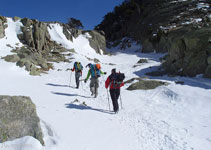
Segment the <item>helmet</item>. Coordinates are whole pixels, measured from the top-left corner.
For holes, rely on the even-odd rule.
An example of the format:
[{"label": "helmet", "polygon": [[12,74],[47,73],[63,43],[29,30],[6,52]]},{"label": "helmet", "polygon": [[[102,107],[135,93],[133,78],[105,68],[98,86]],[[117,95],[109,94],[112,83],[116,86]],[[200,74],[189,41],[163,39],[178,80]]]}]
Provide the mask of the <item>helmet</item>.
[{"label": "helmet", "polygon": [[96,68],[99,69],[101,69],[101,65],[100,64],[96,64]]}]

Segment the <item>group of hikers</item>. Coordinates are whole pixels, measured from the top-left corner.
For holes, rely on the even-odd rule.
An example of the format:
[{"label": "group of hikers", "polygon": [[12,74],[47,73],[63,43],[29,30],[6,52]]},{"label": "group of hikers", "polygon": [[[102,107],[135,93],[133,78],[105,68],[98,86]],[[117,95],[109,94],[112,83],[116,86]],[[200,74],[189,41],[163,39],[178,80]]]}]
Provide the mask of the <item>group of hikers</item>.
[{"label": "group of hikers", "polygon": [[[107,90],[109,86],[109,90],[112,101],[113,106],[113,110],[116,114],[119,110],[118,99],[120,95],[120,88],[125,85],[123,81],[125,77],[123,73],[117,73],[115,68],[111,70],[111,74],[108,77],[105,82],[105,87]],[[84,81],[86,84],[91,75],[90,87],[91,95],[92,96],[94,95],[95,99],[96,98],[98,94],[99,83],[99,79],[98,79],[101,75],[105,75],[108,73],[101,71],[101,66],[99,63],[95,64],[92,64],[90,63],[85,66],[89,68],[86,78],[85,77]],[[82,64],[79,62],[75,62],[72,69],[71,70],[73,73],[75,70],[75,74],[76,88],[79,88],[80,80],[79,78],[82,76],[82,72],[83,68]]]}]

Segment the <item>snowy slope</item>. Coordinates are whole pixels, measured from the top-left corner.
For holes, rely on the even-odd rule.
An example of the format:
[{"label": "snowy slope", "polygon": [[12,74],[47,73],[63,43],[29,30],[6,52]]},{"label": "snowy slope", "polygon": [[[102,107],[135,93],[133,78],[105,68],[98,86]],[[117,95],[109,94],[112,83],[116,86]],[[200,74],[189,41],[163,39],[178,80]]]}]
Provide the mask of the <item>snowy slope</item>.
[{"label": "snowy slope", "polygon": [[[84,79],[88,70],[85,66],[90,62],[87,58],[96,58],[100,60],[102,67],[102,71],[110,72],[113,67],[126,74],[126,80],[143,74],[149,67],[160,66],[159,58],[162,54],[144,54],[133,52],[139,48],[134,46],[134,51],[120,53],[117,49],[115,55],[111,56],[105,56],[97,54],[90,46],[86,35],[82,35],[75,39],[71,42],[66,39],[59,24],[51,24],[51,28],[48,29],[52,39],[67,48],[74,48],[77,53],[73,55],[75,59],[72,63],[54,63],[55,69],[41,76],[29,76],[27,72],[22,68],[17,67],[14,63],[5,62],[0,58],[1,77],[0,82],[0,95],[21,95],[30,96],[37,107],[37,113],[41,120],[41,124],[44,135],[45,146],[41,146],[37,140],[31,137],[25,137],[12,141],[5,142],[0,144],[0,149],[23,150],[98,150],[173,150],[211,150],[211,80],[199,77],[193,78],[176,77],[178,78],[160,77],[159,79],[170,83],[169,86],[164,86],[151,90],[143,91],[145,90],[127,91],[126,88],[130,85],[125,85],[121,90],[121,98],[123,107],[118,114],[114,114],[109,111],[107,91],[104,87],[104,83],[108,75],[100,77],[99,96],[96,98],[90,97],[89,84],[81,82],[80,89],[75,89],[74,73],[65,70],[71,68],[75,60],[80,61],[83,65],[84,69],[82,78]],[[0,56],[4,56],[11,53],[9,48],[5,49],[6,44],[13,45],[20,42],[9,38],[0,39]],[[7,31],[7,36],[11,35],[15,38],[21,24],[13,21],[9,20]],[[137,67],[132,67],[137,63],[140,58],[148,58],[150,62]],[[185,81],[184,85],[175,84],[175,80]],[[84,102],[88,105],[86,107],[80,104]],[[117,64],[112,67],[109,63]],[[80,102],[73,102],[76,98]],[[61,71],[56,70],[61,69]]]}]

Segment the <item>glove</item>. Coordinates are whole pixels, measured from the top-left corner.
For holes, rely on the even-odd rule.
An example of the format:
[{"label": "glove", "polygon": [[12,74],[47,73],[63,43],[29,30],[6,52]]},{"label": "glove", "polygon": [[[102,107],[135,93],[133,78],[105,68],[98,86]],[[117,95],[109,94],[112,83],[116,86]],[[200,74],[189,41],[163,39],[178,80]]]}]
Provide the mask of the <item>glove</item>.
[{"label": "glove", "polygon": [[108,72],[104,72],[105,76],[107,73]]},{"label": "glove", "polygon": [[85,79],[84,81],[86,84],[87,80],[87,79]]},{"label": "glove", "polygon": [[73,72],[73,69],[70,70]]}]

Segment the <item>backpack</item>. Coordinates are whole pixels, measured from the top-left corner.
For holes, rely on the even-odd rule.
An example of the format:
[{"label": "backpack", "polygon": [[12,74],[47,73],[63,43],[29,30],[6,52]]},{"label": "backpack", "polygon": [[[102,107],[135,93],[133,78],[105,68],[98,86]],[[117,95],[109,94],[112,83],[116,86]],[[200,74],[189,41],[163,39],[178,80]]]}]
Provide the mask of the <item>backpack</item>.
[{"label": "backpack", "polygon": [[80,62],[76,62],[74,63],[74,67],[76,71],[77,72],[78,72],[84,69],[83,68],[83,67]]},{"label": "backpack", "polygon": [[101,76],[100,71],[101,70],[97,68],[96,65],[91,64],[90,66],[91,76],[95,78],[97,78]]},{"label": "backpack", "polygon": [[109,76],[111,81],[112,84],[113,82],[114,88],[116,86],[120,86],[120,85],[123,81],[125,78],[125,77],[124,73],[122,73],[118,72],[120,73],[115,73]]}]

